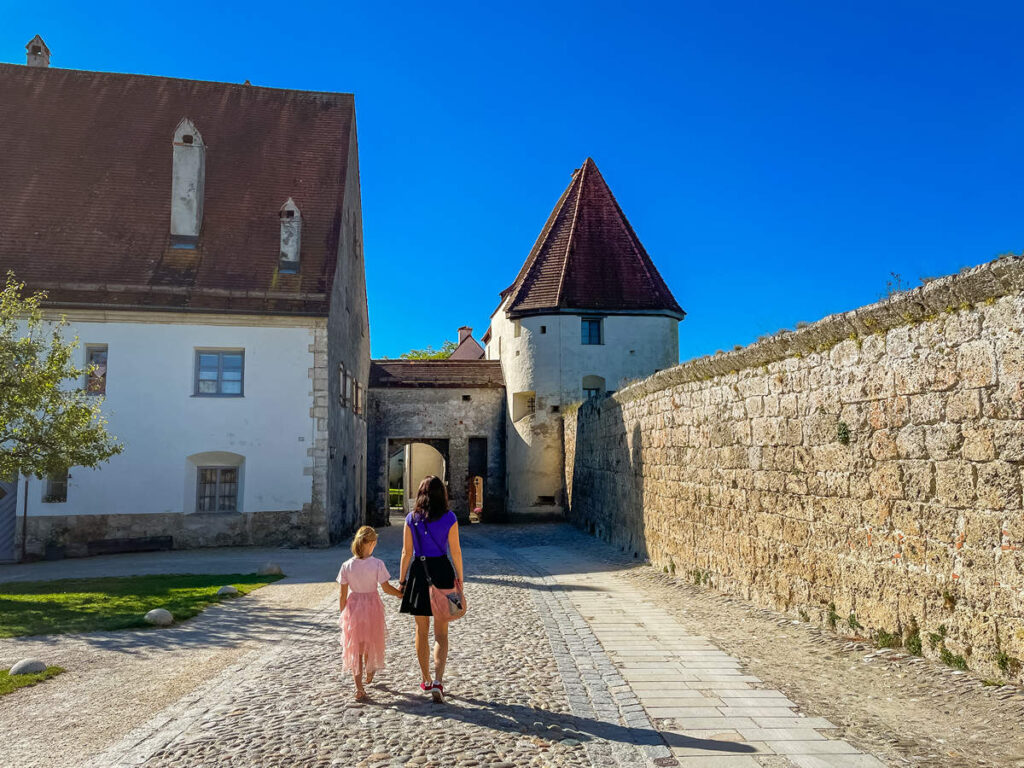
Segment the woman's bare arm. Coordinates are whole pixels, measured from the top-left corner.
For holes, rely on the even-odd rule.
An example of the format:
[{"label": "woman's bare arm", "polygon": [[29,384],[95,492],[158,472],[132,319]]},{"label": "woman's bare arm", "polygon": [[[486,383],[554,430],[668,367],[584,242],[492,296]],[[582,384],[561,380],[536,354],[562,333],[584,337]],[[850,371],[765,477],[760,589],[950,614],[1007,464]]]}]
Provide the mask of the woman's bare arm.
[{"label": "woman's bare arm", "polygon": [[340,584],[339,601],[339,610],[344,611],[346,604],[347,600],[348,586],[347,584]]},{"label": "woman's bare arm", "polygon": [[458,528],[458,524],[456,521],[449,530],[448,539],[449,550],[457,578],[463,581],[463,562]]},{"label": "woman's bare arm", "polygon": [[407,523],[404,526],[402,555],[400,565],[400,581],[405,581],[408,577],[408,573],[413,557],[413,543],[411,531]]}]

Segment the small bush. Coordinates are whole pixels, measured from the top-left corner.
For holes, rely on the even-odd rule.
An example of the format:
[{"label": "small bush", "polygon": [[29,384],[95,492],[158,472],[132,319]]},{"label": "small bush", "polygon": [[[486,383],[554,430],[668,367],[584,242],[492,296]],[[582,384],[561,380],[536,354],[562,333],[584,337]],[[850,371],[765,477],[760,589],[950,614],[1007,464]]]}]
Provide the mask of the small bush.
[{"label": "small bush", "polygon": [[954,654],[943,645],[940,652],[940,658],[946,665],[956,669],[966,671],[968,668],[965,658],[961,655]]},{"label": "small bush", "polygon": [[883,629],[879,629],[875,634],[875,643],[881,648],[897,648],[902,644],[900,638],[897,634],[890,633]]},{"label": "small bush", "polygon": [[915,617],[911,617],[905,637],[904,644],[908,652],[916,656],[922,656],[923,652],[922,643],[919,626]]},{"label": "small bush", "polygon": [[1020,672],[1022,665],[1020,659],[1010,656],[1004,651],[1000,649],[995,656],[994,659],[999,669],[1004,675],[1015,676]]},{"label": "small bush", "polygon": [[805,622],[809,622],[810,618],[808,612],[803,609],[799,609],[798,614],[801,620]]},{"label": "small bush", "polygon": [[837,440],[843,445],[849,445],[850,441],[850,430],[848,425],[846,422],[840,421],[837,426]]},{"label": "small bush", "polygon": [[855,631],[858,630],[863,629],[863,626],[858,621],[854,612],[851,612],[848,617],[847,622],[850,629]]},{"label": "small bush", "polygon": [[840,617],[836,611],[834,603],[829,603],[828,608],[828,612],[826,618],[827,623],[831,630],[835,630],[837,626],[837,622]]}]

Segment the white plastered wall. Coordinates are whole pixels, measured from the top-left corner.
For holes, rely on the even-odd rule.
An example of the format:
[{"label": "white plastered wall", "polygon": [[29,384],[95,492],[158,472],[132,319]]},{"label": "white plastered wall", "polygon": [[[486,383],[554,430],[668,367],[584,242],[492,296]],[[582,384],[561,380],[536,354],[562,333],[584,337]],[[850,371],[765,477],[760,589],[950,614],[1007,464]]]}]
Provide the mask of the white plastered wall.
[{"label": "white plastered wall", "polygon": [[[79,515],[195,512],[196,497],[195,458],[214,457],[218,465],[242,467],[239,512],[299,510],[312,499],[312,459],[306,455],[314,436],[312,383],[310,377],[314,329],[325,321],[316,319],[234,318],[220,314],[203,323],[195,316],[160,313],[77,313],[65,337],[79,336],[78,363],[84,365],[86,344],[105,344],[108,348],[108,372],[103,410],[109,429],[125,446],[124,452],[96,469],[71,468],[66,503],[43,503],[44,480],[29,479],[28,515]],[[244,350],[244,397],[198,397],[194,395],[195,350],[200,349]]]},{"label": "white plastered wall", "polygon": [[[584,376],[598,376],[604,379],[607,391],[617,390],[633,381],[678,364],[678,320],[661,315],[622,315],[585,312],[519,317],[519,336],[515,335],[516,323],[506,317],[504,305],[492,316],[486,358],[501,360],[508,401],[507,456],[509,511],[514,514],[548,510],[559,505],[564,485],[561,408],[582,399]],[[602,345],[582,345],[582,317],[602,317]],[[516,420],[512,419],[514,398],[518,392],[535,392],[535,413]],[[555,505],[545,504],[553,496]]]}]

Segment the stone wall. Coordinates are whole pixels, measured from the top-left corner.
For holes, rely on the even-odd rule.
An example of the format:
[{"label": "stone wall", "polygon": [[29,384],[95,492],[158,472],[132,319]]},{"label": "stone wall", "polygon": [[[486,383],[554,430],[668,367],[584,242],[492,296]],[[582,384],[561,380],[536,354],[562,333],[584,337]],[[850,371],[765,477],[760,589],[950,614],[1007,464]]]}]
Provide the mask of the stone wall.
[{"label": "stone wall", "polygon": [[[89,543],[113,540],[171,536],[174,549],[226,546],[323,546],[325,542],[322,530],[322,513],[307,506],[302,511],[262,511],[250,513],[166,513],[63,515],[29,516],[25,546],[26,555],[30,559],[46,556],[49,547],[56,556],[77,557],[89,554]],[[16,549],[20,553],[24,518],[19,516],[16,525]]]},{"label": "stone wall", "polygon": [[1024,260],[1010,256],[852,312],[831,316],[795,332],[779,334],[736,352],[701,358],[667,370],[564,416],[566,481],[571,520],[657,566],[733,594],[862,636],[888,632],[914,643],[916,629],[925,653],[1000,679],[1021,679],[1018,659],[1024,658],[1024,334]]}]

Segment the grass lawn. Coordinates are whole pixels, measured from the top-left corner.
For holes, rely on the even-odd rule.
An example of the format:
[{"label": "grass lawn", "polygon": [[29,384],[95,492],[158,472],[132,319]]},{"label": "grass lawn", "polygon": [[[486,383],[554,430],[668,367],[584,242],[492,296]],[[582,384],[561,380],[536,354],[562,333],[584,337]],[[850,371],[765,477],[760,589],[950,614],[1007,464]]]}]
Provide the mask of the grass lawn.
[{"label": "grass lawn", "polygon": [[31,686],[62,673],[64,669],[58,666],[49,666],[44,672],[32,674],[11,676],[6,670],[0,672],[0,696],[10,693],[19,688]]},{"label": "grass lawn", "polygon": [[154,608],[166,608],[179,621],[192,617],[210,605],[229,598],[215,595],[220,586],[231,584],[243,595],[277,580],[283,576],[250,574],[167,574],[126,577],[92,578],[16,583],[0,583],[0,637],[113,630],[149,626],[144,620],[145,613]]}]

